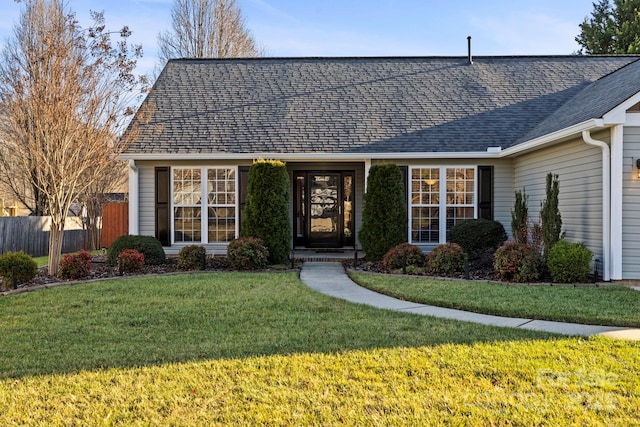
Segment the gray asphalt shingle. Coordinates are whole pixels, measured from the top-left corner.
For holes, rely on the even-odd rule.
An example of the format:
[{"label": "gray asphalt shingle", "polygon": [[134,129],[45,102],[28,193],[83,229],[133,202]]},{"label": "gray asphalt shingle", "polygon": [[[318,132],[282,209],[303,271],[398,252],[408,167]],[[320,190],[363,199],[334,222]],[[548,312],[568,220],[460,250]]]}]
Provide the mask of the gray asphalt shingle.
[{"label": "gray asphalt shingle", "polygon": [[492,146],[507,148],[525,141],[602,115],[640,90],[640,65],[635,56],[601,57],[567,56],[563,57],[475,57],[473,65],[467,65],[467,58],[329,58],[183,59],[169,61],[145,102],[154,109],[151,121],[140,125],[140,136],[126,153],[309,153],[318,152],[341,153],[442,152],[483,151]]}]

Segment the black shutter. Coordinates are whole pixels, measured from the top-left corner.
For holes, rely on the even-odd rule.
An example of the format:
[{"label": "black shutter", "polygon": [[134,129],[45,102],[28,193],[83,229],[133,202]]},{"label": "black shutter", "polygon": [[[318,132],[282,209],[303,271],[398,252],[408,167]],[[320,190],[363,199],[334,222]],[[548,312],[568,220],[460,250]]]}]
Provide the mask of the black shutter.
[{"label": "black shutter", "polygon": [[160,241],[163,246],[170,246],[170,188],[170,167],[155,167],[155,237]]},{"label": "black shutter", "polygon": [[240,235],[242,235],[242,226],[243,220],[245,216],[245,210],[247,199],[248,179],[250,166],[238,166],[239,182],[239,221],[240,221],[238,229],[240,230]]},{"label": "black shutter", "polygon": [[493,220],[493,166],[478,166],[478,218],[484,219]]}]

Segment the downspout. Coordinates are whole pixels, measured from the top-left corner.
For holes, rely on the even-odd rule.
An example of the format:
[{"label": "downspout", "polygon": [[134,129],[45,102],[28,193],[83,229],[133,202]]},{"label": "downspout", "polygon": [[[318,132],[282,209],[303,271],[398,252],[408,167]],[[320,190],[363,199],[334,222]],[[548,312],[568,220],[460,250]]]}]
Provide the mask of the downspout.
[{"label": "downspout", "polygon": [[129,235],[139,235],[139,214],[138,210],[139,202],[139,170],[135,163],[135,160],[131,159],[129,161],[129,204],[128,208],[129,224]]},{"label": "downspout", "polygon": [[602,150],[602,178],[603,230],[603,280],[607,282],[611,280],[611,225],[611,173],[610,148],[608,144],[602,141],[594,140],[591,136],[590,130],[584,130],[581,135],[586,144],[598,147]]}]

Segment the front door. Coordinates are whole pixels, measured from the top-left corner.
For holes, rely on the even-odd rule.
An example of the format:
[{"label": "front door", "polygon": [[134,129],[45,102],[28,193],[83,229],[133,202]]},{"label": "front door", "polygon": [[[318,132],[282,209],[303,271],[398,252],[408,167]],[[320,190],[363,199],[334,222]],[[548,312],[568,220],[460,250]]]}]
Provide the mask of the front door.
[{"label": "front door", "polygon": [[353,229],[354,225],[353,204],[354,193],[353,188],[353,172],[318,171],[320,172],[296,172],[294,178],[295,187],[294,213],[295,221],[294,225],[296,245],[323,248],[335,248],[353,244]]}]

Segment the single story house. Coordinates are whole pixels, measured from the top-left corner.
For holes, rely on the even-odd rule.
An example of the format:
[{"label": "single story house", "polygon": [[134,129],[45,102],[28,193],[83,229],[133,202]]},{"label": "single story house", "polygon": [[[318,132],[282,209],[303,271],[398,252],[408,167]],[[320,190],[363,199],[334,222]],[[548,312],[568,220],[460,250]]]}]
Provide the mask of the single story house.
[{"label": "single story house", "polygon": [[605,280],[640,279],[640,56],[542,56],[467,57],[279,58],[235,59],[179,59],[169,61],[142,106],[150,120],[134,119],[127,132],[135,132],[135,140],[120,157],[129,161],[129,233],[158,236],[169,254],[188,244],[200,244],[219,254],[240,233],[249,166],[258,158],[286,161],[291,183],[292,246],[315,248],[359,247],[358,238],[367,174],[373,164],[389,161],[400,166],[405,176],[408,219],[408,241],[427,250],[446,241],[446,231],[459,221],[477,217],[499,220],[509,233],[515,190],[524,189],[529,196],[529,215],[537,220],[548,172],[559,175],[561,212],[567,240],[584,242],[595,254]]}]

